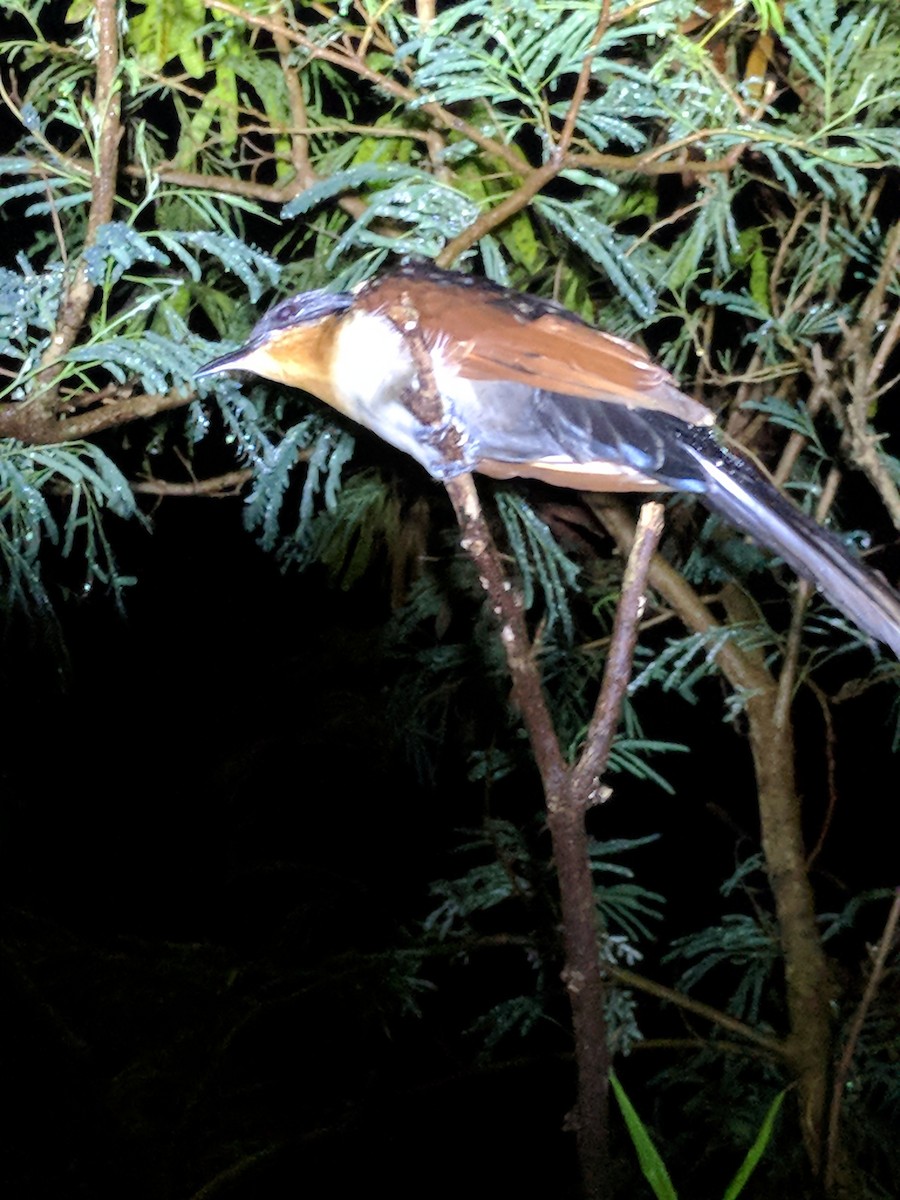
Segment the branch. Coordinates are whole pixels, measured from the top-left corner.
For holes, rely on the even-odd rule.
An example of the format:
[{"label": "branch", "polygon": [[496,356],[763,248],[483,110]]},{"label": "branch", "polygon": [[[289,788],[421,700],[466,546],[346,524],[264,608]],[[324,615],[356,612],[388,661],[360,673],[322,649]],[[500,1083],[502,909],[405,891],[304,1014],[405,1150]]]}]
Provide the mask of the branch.
[{"label": "branch", "polygon": [[[625,987],[642,992],[685,1011],[692,1013],[758,1047],[775,1058],[784,1059],[787,1053],[785,1042],[770,1034],[762,1033],[727,1013],[646,976],[606,961],[603,965],[604,973],[611,979]],[[468,955],[476,951],[495,949],[499,947],[519,947],[530,953],[535,950],[535,939],[527,935],[508,933],[497,933],[488,935],[440,939],[424,948],[428,957]],[[710,1044],[699,1037],[695,1043],[702,1045]],[[716,1049],[724,1049],[723,1044],[716,1042]]]},{"label": "branch", "polygon": [[771,1035],[763,1034],[728,1014],[722,1011],[648,978],[612,964],[604,964],[604,970],[609,976],[623,985],[646,993],[696,1015],[752,1043],[778,1059],[784,1059],[787,1054],[786,1046],[781,1040]]},{"label": "branch", "polygon": [[[120,92],[117,80],[118,52],[117,3],[113,0],[99,0],[95,6],[98,35],[98,50],[94,107],[100,124],[92,182],[92,195],[84,244],[85,251],[93,244],[101,227],[112,218],[115,203],[118,148],[123,132],[120,121]],[[55,384],[59,374],[54,367],[74,343],[84,323],[95,287],[88,279],[85,255],[82,253],[74,276],[61,303],[54,332],[39,367],[37,388],[24,405],[33,405],[46,420],[55,413],[58,397]]]},{"label": "branch", "polygon": [[609,27],[611,0],[602,0],[600,16],[587,50],[586,50],[573,95],[556,148],[556,156],[561,156],[566,153],[571,142],[580,109],[586,95],[590,79],[594,59],[604,35]]},{"label": "branch", "polygon": [[136,494],[145,494],[163,497],[194,497],[231,498],[253,479],[254,472],[248,468],[224,473],[207,479],[177,482],[155,479],[144,480],[131,483],[131,489]]},{"label": "branch", "polygon": [[[879,452],[880,437],[872,430],[869,419],[869,410],[873,397],[869,380],[873,368],[870,344],[866,339],[862,325],[852,328],[844,326],[844,342],[847,348],[847,356],[853,367],[852,378],[849,384],[850,402],[846,409],[846,420],[852,460],[867,476],[883,502],[896,529],[900,530],[900,492],[883,457]],[[900,315],[893,323],[893,336],[900,334]],[[889,327],[885,339],[892,333]]]},{"label": "branch", "polygon": [[290,52],[290,44],[282,10],[275,9],[274,20],[277,28],[272,32],[281,68],[291,113],[292,126],[291,137],[291,157],[297,181],[309,187],[310,179],[309,139],[307,135],[300,132],[307,126],[306,107],[299,75],[289,60]]},{"label": "branch", "polygon": [[90,437],[96,433],[141,419],[147,419],[159,413],[186,406],[197,397],[193,394],[184,395],[175,391],[165,394],[143,394],[122,398],[61,420],[54,415],[36,411],[33,405],[26,402],[0,405],[0,437],[13,437],[27,444],[53,444]]},{"label": "branch", "polygon": [[542,166],[531,170],[520,187],[502,202],[485,212],[465,230],[447,244],[436,259],[438,266],[449,266],[463,253],[493,230],[527,206],[531,199],[556,177],[565,164],[567,151],[571,142],[578,114],[588,87],[593,59],[609,23],[610,0],[603,0],[600,18],[585,56],[557,146]]},{"label": "branch", "polygon": [[435,260],[438,266],[449,266],[464,252],[494,229],[527,206],[531,199],[558,175],[562,165],[558,159],[551,158],[547,163],[531,172],[520,186],[502,202],[483,213],[461,233],[447,243]]},{"label": "branch", "polygon": [[851,1022],[842,1054],[835,1073],[831,1105],[829,1115],[827,1144],[828,1154],[825,1181],[825,1192],[830,1194],[830,1185],[839,1166],[838,1143],[838,1127],[847,1081],[856,1049],[867,1015],[884,975],[888,956],[895,943],[900,913],[900,888],[896,888],[865,990]]},{"label": "branch", "polygon": [[[404,295],[388,315],[402,333],[413,358],[417,384],[407,402],[416,419],[434,428],[435,442],[449,466],[444,483],[460,525],[461,545],[472,559],[491,606],[500,623],[500,634],[512,680],[513,700],[522,716],[542,782],[560,894],[564,959],[562,975],[571,1005],[577,1075],[577,1099],[571,1123],[576,1133],[584,1196],[596,1200],[603,1195],[607,1170],[607,1130],[609,1054],[605,1014],[605,989],[598,950],[598,920],[584,818],[587,800],[573,791],[573,779],[566,767],[544,693],[534,650],[529,638],[519,597],[509,583],[481,509],[471,474],[452,474],[464,464],[461,440],[438,389],[413,302]],[[624,604],[622,621],[617,623],[619,643],[633,643],[639,601],[630,593],[629,602],[635,610],[629,621]]]},{"label": "branch", "polygon": [[[705,602],[677,571],[657,554],[649,566],[649,581],[652,588],[660,593],[687,628],[699,633],[708,633],[721,628]],[[734,641],[726,641],[718,651],[715,659],[734,688],[746,692],[772,687],[772,679],[768,672],[757,664]],[[619,546],[622,553],[629,553],[635,538],[634,523],[624,506],[605,499],[601,501],[592,497],[587,500],[588,505]]]},{"label": "branch", "polygon": [[573,800],[589,803],[607,766],[609,755],[621,715],[621,708],[630,678],[634,652],[643,608],[650,565],[662,534],[664,514],[663,504],[652,500],[642,506],[631,550],[624,575],[599,697],[587,733],[585,746],[573,770],[570,784]]},{"label": "branch", "polygon": [[[428,101],[414,89],[369,66],[361,53],[346,42],[343,49],[318,44],[304,33],[287,29],[278,21],[252,13],[225,0],[205,0],[206,8],[231,14],[253,27],[267,30],[274,36],[278,33],[306,50],[311,57],[348,70],[408,104],[415,104],[417,111],[425,112],[444,127],[472,141],[487,153],[505,163],[516,177],[528,177],[533,171],[542,171],[544,167],[531,167],[522,157],[517,148],[484,133],[481,127],[467,122],[439,103]],[[731,171],[750,141],[740,142],[717,160],[686,161],[682,158],[667,162],[658,161],[694,144],[706,142],[714,134],[735,132],[729,127],[702,130],[636,155],[613,155],[596,152],[559,153],[555,170],[596,167],[602,170],[653,175],[681,173],[687,166],[695,174]],[[638,4],[605,20],[602,15],[588,53],[594,52],[607,25],[645,6]],[[571,116],[573,126],[579,108],[571,106],[566,120]],[[576,86],[576,99],[581,103]]]}]

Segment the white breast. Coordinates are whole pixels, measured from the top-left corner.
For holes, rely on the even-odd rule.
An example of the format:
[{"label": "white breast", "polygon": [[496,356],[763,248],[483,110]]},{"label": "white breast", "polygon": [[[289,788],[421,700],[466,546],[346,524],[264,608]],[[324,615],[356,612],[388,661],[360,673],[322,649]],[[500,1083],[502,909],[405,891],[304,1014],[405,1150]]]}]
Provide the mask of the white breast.
[{"label": "white breast", "polygon": [[392,322],[375,314],[350,312],[340,324],[332,372],[336,392],[347,414],[385,434],[361,414],[375,414],[380,404],[394,397],[408,386],[412,371],[411,361],[400,332]]}]

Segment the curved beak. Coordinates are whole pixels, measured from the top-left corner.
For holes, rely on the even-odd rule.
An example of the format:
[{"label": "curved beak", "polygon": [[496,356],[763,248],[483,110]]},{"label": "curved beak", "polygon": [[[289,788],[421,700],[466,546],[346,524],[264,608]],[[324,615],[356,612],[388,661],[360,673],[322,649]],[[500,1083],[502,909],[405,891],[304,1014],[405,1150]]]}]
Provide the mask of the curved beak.
[{"label": "curved beak", "polygon": [[194,373],[195,377],[211,375],[229,369],[240,369],[243,361],[252,348],[248,344],[213,360],[197,369]]}]

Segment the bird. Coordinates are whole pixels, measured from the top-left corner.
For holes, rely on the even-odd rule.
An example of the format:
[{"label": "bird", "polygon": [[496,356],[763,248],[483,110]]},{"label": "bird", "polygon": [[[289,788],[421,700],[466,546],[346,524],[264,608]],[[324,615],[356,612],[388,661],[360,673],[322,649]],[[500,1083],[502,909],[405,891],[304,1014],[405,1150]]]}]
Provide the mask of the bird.
[{"label": "bird", "polygon": [[882,575],[864,566],[841,542],[780,492],[759,466],[728,442],[710,408],[682,392],[673,376],[636,344],[602,331],[555,302],[466,273],[408,260],[347,291],[311,290],[281,301],[258,321],[244,344],[199,368],[198,377],[240,369],[307,392],[415,459],[438,481],[472,470],[501,480],[520,477],[587,492],[680,491],[699,495],[707,507],[811,582],[865,634],[888,645],[900,658],[900,596]]}]

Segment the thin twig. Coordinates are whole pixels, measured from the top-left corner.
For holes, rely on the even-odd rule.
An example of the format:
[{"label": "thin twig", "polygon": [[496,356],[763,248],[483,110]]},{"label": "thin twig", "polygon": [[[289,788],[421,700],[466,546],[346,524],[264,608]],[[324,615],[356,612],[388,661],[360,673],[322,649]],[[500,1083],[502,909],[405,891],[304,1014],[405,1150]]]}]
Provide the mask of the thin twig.
[{"label": "thin twig", "polygon": [[838,1132],[840,1117],[846,1086],[853,1060],[866,1017],[885,973],[887,960],[895,942],[900,914],[900,888],[896,888],[872,967],[862,997],[849,1026],[846,1041],[835,1073],[828,1124],[827,1147],[827,1162],[825,1176],[825,1192],[829,1193],[838,1165]]},{"label": "thin twig", "polygon": [[[861,321],[856,327],[841,325],[847,358],[852,365],[852,377],[849,382],[850,402],[846,409],[846,425],[849,436],[850,452],[853,461],[867,476],[881,498],[895,527],[900,531],[900,491],[883,456],[879,451],[879,437],[872,431],[869,420],[869,409],[871,402],[871,348],[864,332],[865,322]],[[896,327],[900,333],[900,320]],[[896,227],[900,231],[900,221]]]},{"label": "thin twig", "polygon": [[291,134],[291,157],[297,180],[309,187],[310,164],[308,136],[300,131],[308,125],[305,101],[297,69],[290,63],[291,44],[286,34],[286,26],[283,13],[276,8],[273,12],[273,18],[280,28],[273,32],[273,38],[278,55],[291,114],[292,129]]},{"label": "thin twig", "polygon": [[[806,610],[814,591],[813,585],[807,579],[799,579],[794,590],[791,623],[778,682],[778,692],[772,719],[779,728],[783,728],[788,720],[798,681],[803,640],[803,626]],[[842,473],[834,464],[829,471],[816,508],[815,517],[820,524],[824,523],[836,497]]]},{"label": "thin twig", "polygon": [[253,479],[255,473],[250,469],[240,469],[209,478],[175,482],[156,478],[132,482],[131,486],[133,493],[168,497],[188,498],[193,497],[231,498]]},{"label": "thin twig", "polygon": [[556,157],[563,156],[567,152],[571,142],[580,109],[586,96],[593,66],[593,61],[610,21],[611,0],[602,0],[599,19],[584,56],[573,94],[555,150]]},{"label": "thin twig", "polygon": [[649,501],[642,506],[624,576],[600,693],[588,731],[583,751],[572,772],[571,791],[573,802],[589,804],[606,769],[613,739],[621,718],[621,707],[630,678],[634,653],[643,607],[650,563],[656,551],[663,530],[664,508],[659,501]]},{"label": "thin twig", "polygon": [[436,259],[438,266],[449,266],[463,253],[495,228],[526,207],[530,200],[558,175],[560,166],[557,160],[552,159],[541,167],[533,171],[513,193],[500,203],[483,213],[459,235],[448,242]]},{"label": "thin twig", "polygon": [[824,747],[827,801],[826,810],[821,822],[817,840],[807,857],[807,865],[810,870],[823,849],[832,824],[837,807],[838,797],[837,776],[835,752],[836,748],[836,739],[830,698],[811,679],[806,682],[819,704],[825,731]]}]

